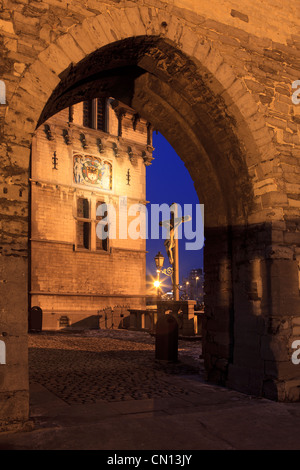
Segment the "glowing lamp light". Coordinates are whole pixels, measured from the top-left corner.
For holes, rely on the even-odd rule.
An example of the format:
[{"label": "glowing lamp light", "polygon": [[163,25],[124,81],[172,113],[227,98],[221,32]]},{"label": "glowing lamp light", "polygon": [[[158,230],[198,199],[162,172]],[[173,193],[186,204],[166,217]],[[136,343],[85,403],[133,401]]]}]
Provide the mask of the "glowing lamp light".
[{"label": "glowing lamp light", "polygon": [[154,286],[155,288],[159,288],[161,283],[159,283],[161,282],[157,280],[155,281],[154,282]]},{"label": "glowing lamp light", "polygon": [[155,256],[155,262],[157,270],[159,270],[159,272],[162,268],[164,263],[164,259],[165,259],[163,255],[162,256],[161,252],[157,252],[159,253]]}]

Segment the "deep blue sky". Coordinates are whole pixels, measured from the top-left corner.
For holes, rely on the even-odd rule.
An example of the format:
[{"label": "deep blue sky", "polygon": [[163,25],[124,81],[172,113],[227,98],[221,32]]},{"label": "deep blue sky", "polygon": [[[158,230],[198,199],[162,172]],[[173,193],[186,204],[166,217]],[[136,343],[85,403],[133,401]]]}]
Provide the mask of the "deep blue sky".
[{"label": "deep blue sky", "polygon": [[[154,132],[153,137],[153,145],[154,149],[153,156],[155,159],[147,169],[146,174],[146,199],[152,203],[160,204],[165,203],[170,204],[174,202],[181,204],[199,204],[199,200],[195,190],[193,182],[183,162],[165,138],[161,134]],[[186,277],[191,269],[203,267],[203,250],[185,250],[185,240],[179,240],[179,259],[180,281],[182,281],[182,277]],[[155,277],[155,265],[154,258],[159,250],[165,257],[164,267],[169,267],[169,262],[164,245],[164,239],[155,240],[147,239],[147,274],[151,274]],[[193,224],[193,230],[195,230],[195,219],[188,224]],[[194,212],[190,215],[194,216]]]}]

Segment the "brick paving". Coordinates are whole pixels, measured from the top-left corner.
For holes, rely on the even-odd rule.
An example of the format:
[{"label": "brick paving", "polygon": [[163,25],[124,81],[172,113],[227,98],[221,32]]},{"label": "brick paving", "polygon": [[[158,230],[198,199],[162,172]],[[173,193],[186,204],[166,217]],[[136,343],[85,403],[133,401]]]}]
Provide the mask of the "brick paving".
[{"label": "brick paving", "polygon": [[179,362],[174,364],[168,363],[158,363],[155,359],[155,338],[145,332],[136,332],[125,330],[88,330],[80,332],[45,332],[29,335],[29,367],[30,383],[36,382],[44,386],[50,391],[70,405],[75,404],[95,403],[100,400],[108,402],[131,400],[140,400],[150,398],[179,397],[188,393],[185,389],[173,383],[169,379],[175,375],[203,375],[203,364],[200,358],[201,350],[201,342],[197,340],[179,340]]}]

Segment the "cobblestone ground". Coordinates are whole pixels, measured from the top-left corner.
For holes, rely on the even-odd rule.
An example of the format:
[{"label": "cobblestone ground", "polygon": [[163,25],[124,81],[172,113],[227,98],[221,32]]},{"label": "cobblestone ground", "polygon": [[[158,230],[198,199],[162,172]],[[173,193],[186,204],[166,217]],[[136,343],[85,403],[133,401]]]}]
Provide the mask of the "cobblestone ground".
[{"label": "cobblestone ground", "polygon": [[29,368],[30,382],[38,382],[64,401],[70,404],[94,403],[98,400],[104,400],[108,402],[138,399],[178,396],[185,394],[185,390],[172,384],[168,377],[175,375],[203,374],[203,364],[200,358],[201,350],[201,344],[200,340],[187,341],[179,340],[179,362],[174,364],[163,364],[155,362],[155,339],[146,332],[136,332],[125,330],[87,330],[83,332],[45,332],[29,335]]}]

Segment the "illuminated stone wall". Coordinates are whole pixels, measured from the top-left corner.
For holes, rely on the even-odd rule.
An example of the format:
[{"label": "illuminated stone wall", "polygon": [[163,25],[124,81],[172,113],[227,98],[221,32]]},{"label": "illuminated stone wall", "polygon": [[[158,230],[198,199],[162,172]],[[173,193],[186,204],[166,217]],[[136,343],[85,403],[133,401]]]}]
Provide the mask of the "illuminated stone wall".
[{"label": "illuminated stone wall", "polygon": [[[146,239],[120,238],[119,228],[120,222],[125,236],[132,220],[137,218],[139,213],[135,216],[128,216],[128,210],[134,204],[145,204],[145,163],[143,155],[147,153],[151,157],[147,143],[147,121],[139,119],[138,126],[133,127],[134,112],[129,109],[122,119],[122,137],[100,130],[83,127],[83,103],[73,106],[73,122],[68,121],[68,110],[62,111],[40,126],[35,135],[32,147],[31,196],[31,279],[30,286],[31,306],[40,306],[43,311],[43,329],[58,329],[61,316],[67,316],[70,326],[96,326],[97,314],[105,308],[121,305],[133,308],[145,307],[145,273]],[[116,234],[112,228],[108,245],[103,248],[97,238],[96,202],[101,202],[111,205],[115,211],[116,221]],[[88,247],[80,247],[77,242],[77,201],[81,198],[86,199],[89,205],[88,218],[92,220],[88,234]],[[95,162],[98,179],[92,180],[82,174],[76,177],[74,163],[81,156],[84,162],[87,156],[92,158],[88,161]],[[106,120],[109,130],[118,129],[116,112],[107,104]],[[102,165],[104,161],[108,167],[108,174],[102,186]],[[114,326],[118,327],[123,320],[115,317]],[[127,208],[123,206],[120,197],[127,197]],[[95,168],[87,165],[83,168]],[[84,135],[85,142],[80,138]]]}]

